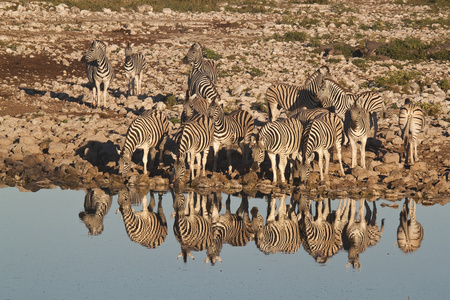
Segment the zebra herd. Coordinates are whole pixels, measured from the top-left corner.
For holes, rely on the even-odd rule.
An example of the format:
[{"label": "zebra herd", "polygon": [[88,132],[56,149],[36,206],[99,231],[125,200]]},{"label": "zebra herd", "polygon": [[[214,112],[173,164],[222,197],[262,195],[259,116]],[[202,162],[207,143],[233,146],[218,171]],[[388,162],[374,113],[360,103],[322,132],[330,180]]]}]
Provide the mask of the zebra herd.
[{"label": "zebra herd", "polygon": [[[341,250],[347,251],[348,255],[347,267],[351,266],[356,269],[361,269],[360,255],[369,247],[375,246],[380,240],[384,229],[384,219],[378,225],[376,202],[372,202],[372,209],[366,199],[344,199],[339,200],[336,210],[332,210],[332,201],[328,199],[309,200],[296,189],[292,191],[290,200],[286,201],[287,195],[274,193],[267,196],[267,217],[263,217],[256,206],[249,209],[249,196],[244,193],[235,196],[239,205],[235,212],[231,212],[231,195],[226,196],[225,211],[222,212],[222,193],[211,192],[203,194],[191,191],[186,193],[172,189],[173,211],[169,216],[173,220],[173,233],[180,246],[181,251],[178,256],[185,262],[190,258],[194,259],[194,252],[206,251],[205,262],[213,264],[222,261],[221,252],[225,243],[234,247],[243,247],[253,242],[258,249],[265,254],[281,253],[290,254],[298,252],[302,245],[305,251],[318,263],[325,263]],[[168,233],[168,222],[162,206],[163,193],[158,192],[157,209],[154,192],[150,190],[150,202],[148,202],[147,195],[136,187],[126,187],[118,192],[119,207],[116,212],[121,214],[127,236],[135,243],[151,249],[161,246],[166,240]],[[423,226],[416,219],[416,203],[410,199],[406,199],[400,214],[396,246],[406,253],[415,251],[420,247],[424,234]],[[88,228],[90,236],[101,234],[103,230],[103,219],[111,206],[112,196],[101,189],[96,188],[86,191],[85,204],[85,211],[78,214]],[[141,211],[134,211],[133,205],[143,206]]]},{"label": "zebra herd", "polygon": [[[269,87],[266,94],[268,110],[268,121],[257,129],[251,113],[245,110],[237,110],[228,114],[224,112],[216,86],[218,75],[218,69],[215,61],[205,58],[200,42],[195,42],[190,48],[182,61],[193,66],[187,78],[188,84],[181,117],[181,124],[175,134],[171,135],[171,125],[164,112],[153,110],[147,111],[133,121],[128,129],[125,143],[120,153],[119,172],[125,176],[130,168],[133,152],[137,149],[144,149],[144,174],[147,174],[147,157],[150,150],[152,166],[157,146],[160,151],[160,164],[167,137],[171,136],[176,145],[176,151],[171,151],[174,161],[173,180],[177,184],[185,182],[186,160],[189,167],[191,180],[199,176],[205,176],[209,152],[212,145],[213,157],[212,171],[216,172],[218,168],[218,153],[221,147],[227,148],[227,158],[228,174],[233,172],[231,153],[233,146],[239,147],[242,153],[242,167],[250,167],[249,156],[251,149],[253,161],[252,169],[257,170],[267,154],[271,163],[273,183],[286,183],[285,172],[288,166],[289,172],[288,180],[293,182],[294,171],[298,171],[301,181],[306,182],[309,176],[315,153],[317,153],[320,180],[324,182],[324,178],[328,173],[331,154],[336,150],[339,162],[339,172],[342,177],[345,173],[342,161],[342,145],[350,144],[352,156],[351,169],[357,167],[357,149],[359,144],[361,160],[360,167],[366,168],[365,150],[370,131],[372,127],[376,139],[378,127],[378,114],[385,113],[386,108],[382,97],[377,93],[370,91],[354,94],[348,91],[331,78],[330,69],[326,65],[319,67],[300,87],[284,84],[275,84]],[[103,106],[106,106],[106,90],[115,74],[105,54],[106,45],[100,41],[94,41],[84,54],[88,79],[94,83],[94,106],[100,105],[100,87],[103,82]],[[422,109],[407,99],[404,106],[400,109],[399,124],[407,153],[406,160],[411,165],[418,159],[417,150],[417,136],[424,129],[425,119]],[[124,67],[128,83],[128,94],[141,93],[142,74],[147,64],[144,56],[140,53],[133,53],[129,43],[125,50],[125,60]],[[284,110],[286,117],[280,117]]]}]

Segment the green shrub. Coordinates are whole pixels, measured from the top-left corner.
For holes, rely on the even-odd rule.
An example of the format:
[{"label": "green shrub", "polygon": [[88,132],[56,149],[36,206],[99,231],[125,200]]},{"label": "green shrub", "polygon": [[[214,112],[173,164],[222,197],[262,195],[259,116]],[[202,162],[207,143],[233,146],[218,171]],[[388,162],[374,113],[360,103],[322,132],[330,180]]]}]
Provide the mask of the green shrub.
[{"label": "green shrub", "polygon": [[202,50],[204,54],[204,55],[207,59],[218,60],[222,58],[222,56],[216,53],[212,50],[207,48],[203,48]]},{"label": "green shrub", "polygon": [[416,103],[414,103],[423,109],[424,113],[428,116],[434,117],[438,117],[442,111],[442,108],[440,104],[438,103],[420,102]]},{"label": "green shrub", "polygon": [[424,43],[419,39],[411,37],[408,37],[403,40],[399,39],[395,39],[388,44],[377,49],[377,54],[384,55],[393,59],[400,60],[405,60],[418,61],[430,59],[446,60],[450,60],[450,51],[446,50],[443,50],[431,53],[428,50],[438,44],[438,42]]},{"label": "green shrub", "polygon": [[252,67],[251,69],[250,67],[249,74],[253,77],[261,76],[265,74],[263,71],[258,68],[254,67]]},{"label": "green shrub", "polygon": [[364,59],[354,59],[353,61],[352,59],[352,64],[365,71],[366,69],[367,71],[368,66],[367,61]]},{"label": "green shrub", "polygon": [[448,79],[445,78],[437,82],[438,86],[444,91],[447,92],[450,88],[450,83]]},{"label": "green shrub", "polygon": [[264,112],[268,112],[268,108],[265,102],[255,102],[251,104],[251,109],[254,110]]},{"label": "green shrub", "polygon": [[296,41],[303,42],[307,39],[307,35],[305,32],[291,31],[292,32],[287,32],[282,35],[276,34],[273,35],[273,39],[277,40],[278,41],[288,42],[292,42]]},{"label": "green shrub", "polygon": [[171,117],[170,119],[169,117],[169,121],[171,121],[174,125],[180,123],[180,119],[179,119],[175,117]]},{"label": "green shrub", "polygon": [[168,108],[170,108],[177,104],[177,100],[175,95],[171,94],[168,94],[170,95],[166,95],[163,99],[164,104],[165,103]]},{"label": "green shrub", "polygon": [[402,87],[404,90],[408,86],[410,82],[420,80],[422,73],[412,71],[410,72],[399,70],[397,71],[388,71],[385,76],[376,77],[374,81],[376,87],[383,88],[389,90],[396,90],[396,87]]}]

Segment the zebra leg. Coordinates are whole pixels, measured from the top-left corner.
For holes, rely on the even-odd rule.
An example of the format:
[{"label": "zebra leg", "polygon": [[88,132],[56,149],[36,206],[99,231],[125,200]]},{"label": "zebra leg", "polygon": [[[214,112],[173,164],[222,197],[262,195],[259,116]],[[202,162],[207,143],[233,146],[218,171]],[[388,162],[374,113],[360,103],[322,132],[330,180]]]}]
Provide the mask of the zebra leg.
[{"label": "zebra leg", "polygon": [[107,82],[104,82],[103,99],[103,107],[101,108],[105,108],[106,107],[106,103],[108,92],[107,92],[109,85],[109,81],[105,81]]},{"label": "zebra leg", "polygon": [[209,147],[203,151],[202,164],[202,176],[206,176],[206,165],[209,152]]},{"label": "zebra leg", "polygon": [[376,137],[378,129],[378,119],[377,114],[375,111],[372,115],[373,121],[374,130],[374,134],[373,139],[376,139]]},{"label": "zebra leg", "polygon": [[285,183],[285,170],[287,163],[287,156],[283,154],[279,154],[279,165],[281,181],[283,183]]},{"label": "zebra leg", "polygon": [[101,82],[97,81],[95,83],[96,88],[95,86],[95,88],[97,92],[96,95],[96,97],[94,97],[94,103],[93,107],[95,108],[100,105],[100,97],[101,89],[100,91]]},{"label": "zebra leg", "polygon": [[328,175],[329,171],[330,156],[330,152],[328,150],[324,150],[323,153],[325,160],[325,166],[324,175]]},{"label": "zebra leg", "polygon": [[150,149],[150,158],[149,169],[152,170],[154,166],[155,159],[157,150],[155,149],[157,148],[154,148]]},{"label": "zebra leg", "polygon": [[367,139],[366,137],[365,137],[361,139],[360,151],[361,159],[361,166],[365,169],[366,169],[366,165],[365,160],[366,162],[365,155],[365,151]]},{"label": "zebra leg", "polygon": [[356,143],[358,143],[352,138],[351,137],[350,142],[352,153],[352,163],[351,165],[352,169],[356,167],[357,165],[357,147]]},{"label": "zebra leg", "polygon": [[413,140],[414,154],[414,161],[418,161],[419,160],[417,152],[417,140],[415,139]]},{"label": "zebra leg", "polygon": [[163,163],[163,158],[164,150],[168,135],[164,135],[164,136],[161,141],[159,145],[159,165],[161,166]]},{"label": "zebra leg", "polygon": [[147,173],[147,165],[148,159],[149,147],[145,146],[143,150],[144,150],[142,161],[143,161],[144,169],[143,171],[145,176]]},{"label": "zebra leg", "polygon": [[93,94],[92,107],[95,107],[97,99],[98,93],[97,87],[95,83],[94,82],[93,90],[92,88]]},{"label": "zebra leg", "polygon": [[218,160],[218,156],[219,152],[220,142],[214,141],[213,144],[214,157],[213,168],[213,172],[216,172],[217,168]]},{"label": "zebra leg", "polygon": [[341,176],[345,176],[345,173],[343,168],[342,159],[341,146],[340,141],[336,141],[336,143],[335,145],[337,153],[340,166],[340,170]]},{"label": "zebra leg", "polygon": [[316,152],[318,152],[318,163],[320,176],[320,180],[322,181],[324,180],[323,173],[323,159],[324,153],[323,149],[320,149]]},{"label": "zebra leg", "polygon": [[141,93],[141,73],[140,73],[136,75],[137,85],[137,95],[140,95]]},{"label": "zebra leg", "polygon": [[231,175],[233,167],[232,166],[231,155],[231,151],[230,146],[232,145],[229,145],[226,150],[227,151],[227,155],[228,169],[228,174]]},{"label": "zebra leg", "polygon": [[195,161],[196,155],[195,155],[192,153],[190,153],[189,160],[189,167],[191,175],[190,181],[191,181],[195,178],[194,175]]},{"label": "zebra leg", "polygon": [[268,153],[269,158],[271,162],[271,164],[273,175],[273,183],[276,183],[277,181],[277,176],[276,159],[276,154],[270,153]]}]

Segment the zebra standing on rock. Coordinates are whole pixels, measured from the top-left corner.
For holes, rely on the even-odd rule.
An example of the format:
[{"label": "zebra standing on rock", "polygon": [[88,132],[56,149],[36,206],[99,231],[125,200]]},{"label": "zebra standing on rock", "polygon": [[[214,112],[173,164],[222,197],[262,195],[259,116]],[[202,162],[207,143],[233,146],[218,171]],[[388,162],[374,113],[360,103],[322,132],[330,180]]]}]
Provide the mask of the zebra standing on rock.
[{"label": "zebra standing on rock", "polygon": [[365,169],[366,168],[365,157],[365,149],[368,136],[370,128],[369,112],[360,106],[358,102],[356,102],[350,109],[347,113],[348,116],[345,121],[344,125],[346,134],[349,139],[352,151],[352,163],[351,167],[354,168],[357,166],[357,145],[359,140],[360,144],[361,166]]},{"label": "zebra standing on rock", "polygon": [[123,149],[118,151],[120,156],[119,161],[119,172],[125,177],[131,167],[131,162],[132,156],[136,149],[143,149],[144,153],[142,159],[144,167],[144,174],[147,174],[147,165],[149,149],[151,154],[150,163],[150,167],[153,168],[154,159],[156,152],[156,147],[159,147],[159,162],[162,163],[163,151],[171,123],[167,118],[164,112],[157,110],[148,110],[134,120],[130,125],[128,129]]},{"label": "zebra standing on rock", "polygon": [[383,99],[380,95],[374,92],[370,91],[366,91],[361,93],[357,95],[355,101],[370,114],[370,122],[372,123],[369,125],[374,127],[374,133],[373,138],[376,139],[378,128],[378,113],[383,113],[383,117],[385,117],[385,113],[386,109]]},{"label": "zebra standing on rock", "polygon": [[132,46],[135,45],[128,42],[125,51],[125,59],[124,68],[126,77],[128,81],[128,96],[132,95],[140,95],[142,91],[141,90],[143,72],[147,66],[147,63],[145,57],[141,52],[133,53]]},{"label": "zebra standing on rock", "polygon": [[212,226],[206,206],[207,197],[198,195],[197,202],[194,208],[194,192],[189,192],[185,197],[181,191],[172,191],[174,201],[173,205],[174,211],[171,216],[171,218],[175,217],[173,228],[174,233],[176,238],[180,244],[182,252],[178,256],[178,258],[183,257],[184,262],[186,263],[188,257],[195,258],[190,251],[203,251],[211,244],[212,236]]},{"label": "zebra standing on rock", "polygon": [[194,168],[195,170],[195,159],[197,159],[198,166],[202,168],[202,176],[204,176],[209,149],[213,139],[214,133],[214,123],[210,118],[204,115],[197,115],[194,119],[180,126],[180,127],[174,138],[177,145],[177,153],[175,157],[174,172],[174,182],[181,185],[184,181],[186,166],[185,162],[187,153],[189,158],[188,164],[191,171],[191,181],[195,178]]},{"label": "zebra standing on rock", "polygon": [[197,94],[206,99],[214,99],[218,98],[218,94],[217,90],[215,86],[217,79],[218,75],[216,62],[212,60],[205,59],[203,56],[203,52],[201,44],[196,41],[191,47],[186,55],[183,59],[183,63],[188,64],[192,64],[193,68],[189,74],[188,79],[188,91],[190,96]]},{"label": "zebra standing on rock", "polygon": [[232,173],[231,153],[230,149],[232,145],[239,145],[242,151],[242,162],[245,167],[248,163],[249,146],[254,129],[254,121],[250,113],[244,110],[236,110],[227,115],[223,112],[223,107],[214,101],[213,100],[209,106],[208,116],[214,120],[214,136],[212,145],[213,145],[214,156],[213,173],[217,170],[218,155],[220,146],[223,145],[227,148],[228,174]]},{"label": "zebra standing on rock", "polygon": [[253,207],[251,211],[252,217],[252,229],[255,235],[255,241],[258,248],[266,254],[279,252],[286,253],[293,253],[297,252],[301,244],[301,239],[297,216],[290,203],[288,211],[286,211],[285,194],[280,197],[280,205],[278,209],[278,216],[276,216],[276,202],[277,198],[273,195],[270,196],[269,207],[269,213],[266,220],[266,225],[264,225],[263,218],[258,212],[257,207]]},{"label": "zebra standing on rock", "polygon": [[[285,169],[289,158],[290,166],[290,179],[293,180],[293,169],[294,161],[300,157],[300,152],[302,140],[303,128],[302,123],[298,120],[294,118],[290,118],[266,123],[260,130],[257,136],[253,150],[254,168],[257,168],[264,161],[266,151],[271,162],[273,177],[273,182],[276,183],[278,179],[277,174],[277,170],[280,170],[280,180],[283,184],[286,181],[285,176]],[[279,157],[279,163],[277,169],[276,158],[277,154]]]},{"label": "zebra standing on rock", "polygon": [[405,100],[405,105],[400,108],[399,122],[399,126],[401,131],[401,136],[404,142],[404,147],[406,148],[406,152],[405,157],[407,162],[411,165],[413,165],[415,161],[418,161],[417,146],[417,142],[418,134],[424,129],[425,123],[425,116],[423,110],[418,106],[412,103],[409,98]]},{"label": "zebra standing on rock", "polygon": [[[132,241],[150,249],[156,248],[164,242],[167,235],[167,224],[161,203],[162,203],[162,193],[159,193],[158,208],[158,213],[153,212],[155,205],[155,200],[152,192],[149,206],[147,206],[147,199],[146,195],[140,196],[137,190],[125,188],[119,191],[118,198],[119,207],[116,212],[117,214],[120,210],[127,234]],[[133,208],[131,207],[132,197],[140,197],[142,204],[142,212],[135,212]]]},{"label": "zebra standing on rock", "polygon": [[266,96],[268,107],[269,121],[273,121],[277,120],[280,114],[281,107],[287,111],[291,111],[299,107],[316,108],[319,104],[316,100],[316,94],[324,79],[330,76],[328,66],[322,66],[308,78],[303,86],[295,86],[284,84],[278,84],[270,86],[266,92]]},{"label": "zebra standing on rock", "polygon": [[88,67],[87,65],[87,73],[89,81],[94,83],[95,87],[93,89],[93,99],[94,97],[93,107],[99,106],[101,101],[100,96],[100,92],[101,84],[103,84],[103,108],[106,106],[107,90],[113,79],[115,74],[111,63],[106,56],[106,47],[104,43],[95,39],[87,51],[83,53],[84,60],[92,66]]},{"label": "zebra standing on rock", "polygon": [[[303,132],[301,148],[302,152],[302,163],[300,167],[300,176],[304,183],[306,182],[309,176],[310,170],[310,165],[313,159],[314,152],[318,152],[318,161],[320,176],[320,180],[324,181],[324,173],[328,175],[330,156],[329,149],[335,147],[337,151],[340,168],[340,172],[341,176],[344,176],[344,171],[342,163],[341,146],[342,141],[343,125],[342,120],[334,113],[330,112],[310,122]],[[325,172],[323,169],[323,157],[325,157]]]}]

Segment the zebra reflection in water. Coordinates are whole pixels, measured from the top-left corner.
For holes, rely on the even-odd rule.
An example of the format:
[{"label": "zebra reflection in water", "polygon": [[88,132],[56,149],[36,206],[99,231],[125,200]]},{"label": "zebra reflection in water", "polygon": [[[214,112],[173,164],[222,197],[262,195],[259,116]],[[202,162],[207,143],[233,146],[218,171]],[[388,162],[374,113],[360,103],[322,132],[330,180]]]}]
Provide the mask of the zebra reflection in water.
[{"label": "zebra reflection in water", "polygon": [[335,213],[330,213],[330,206],[329,199],[316,202],[316,218],[313,217],[310,210],[310,200],[308,200],[304,197],[299,197],[299,209],[301,213],[301,218],[299,223],[303,242],[304,249],[319,263],[325,263],[342,248],[342,233],[344,228],[348,221],[348,209],[349,211],[348,201],[339,200],[339,204]]},{"label": "zebra reflection in water", "polygon": [[[147,198],[146,194],[140,194],[138,190],[134,188],[130,189],[126,188],[119,191],[118,200],[119,207],[116,212],[117,214],[120,210],[122,216],[127,234],[132,241],[148,248],[155,248],[163,243],[167,235],[167,224],[161,203],[162,201],[162,193],[159,192],[157,213],[153,212],[155,205],[155,199],[152,192],[150,192],[150,203],[147,207]],[[132,199],[138,196],[141,201],[143,210],[141,212],[137,212],[131,207]]]},{"label": "zebra reflection in water", "polygon": [[400,223],[397,230],[397,241],[396,245],[405,253],[417,251],[421,244],[424,236],[424,231],[422,225],[417,221],[416,216],[416,202],[409,198],[405,198],[404,204],[400,214]]},{"label": "zebra reflection in water", "polygon": [[248,210],[248,200],[247,195],[242,194],[242,198],[241,203],[235,214],[231,214],[230,207],[230,196],[229,194],[226,203],[226,214],[219,215],[221,209],[220,207],[222,200],[221,194],[217,193],[211,204],[211,215],[213,234],[212,244],[207,248],[207,256],[204,263],[211,262],[212,266],[218,261],[222,261],[220,257],[220,253],[224,244],[227,243],[233,246],[245,246],[248,242],[253,240],[254,235],[252,231]]},{"label": "zebra reflection in water", "polygon": [[105,190],[98,188],[94,188],[92,189],[87,189],[84,202],[84,207],[85,211],[79,213],[79,217],[84,223],[88,229],[88,234],[93,236],[101,234],[104,228],[103,224],[103,220],[105,216],[108,212],[111,206],[112,200],[112,196],[108,194]]},{"label": "zebra reflection in water", "polygon": [[[297,252],[301,244],[301,240],[297,214],[295,212],[295,203],[287,205],[285,203],[286,194],[276,196],[275,194],[269,196],[268,212],[265,226],[262,216],[258,212],[257,207],[253,207],[251,211],[252,217],[252,229],[255,235],[255,241],[258,248],[259,249],[266,254],[281,252],[286,253],[293,253]],[[278,210],[278,216],[276,213],[276,201],[278,197],[280,200],[280,204]]]},{"label": "zebra reflection in water", "polygon": [[175,217],[173,228],[174,234],[181,247],[181,252],[177,258],[183,257],[184,262],[187,263],[187,257],[195,258],[190,251],[203,251],[211,244],[212,234],[212,228],[211,223],[207,209],[207,196],[202,196],[195,193],[197,197],[196,201],[194,201],[194,192],[188,192],[185,197],[181,191],[172,191],[174,212],[171,214],[171,218]]},{"label": "zebra reflection in water", "polygon": [[[365,251],[367,247],[376,245],[380,241],[384,226],[384,218],[382,220],[380,229],[376,223],[377,211],[375,202],[373,202],[373,212],[370,208],[365,199],[359,200],[360,204],[359,211],[359,219],[357,218],[356,207],[356,202],[353,198],[350,201],[351,210],[350,208],[350,217],[346,232],[346,237],[344,240],[344,249],[348,250],[348,259],[347,268],[351,265],[359,270],[361,269],[361,264],[359,260],[359,255]],[[364,217],[364,209],[367,208],[367,213]]]}]

